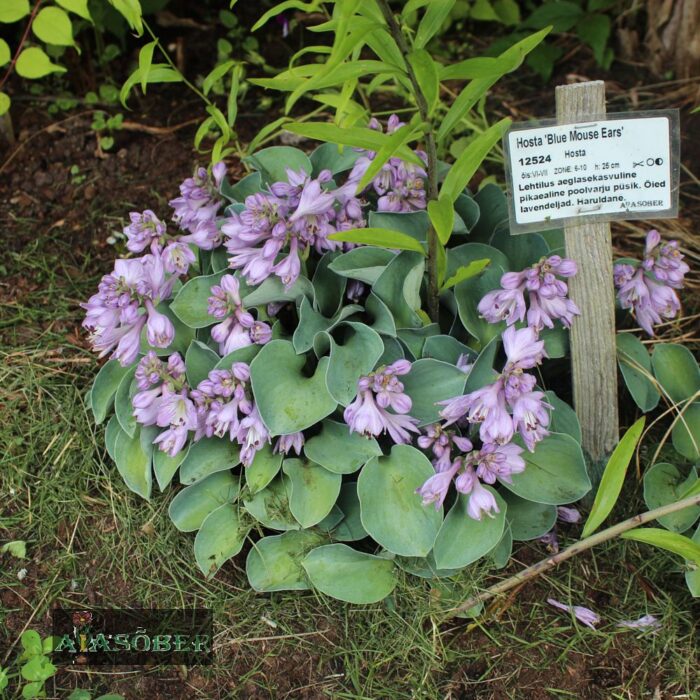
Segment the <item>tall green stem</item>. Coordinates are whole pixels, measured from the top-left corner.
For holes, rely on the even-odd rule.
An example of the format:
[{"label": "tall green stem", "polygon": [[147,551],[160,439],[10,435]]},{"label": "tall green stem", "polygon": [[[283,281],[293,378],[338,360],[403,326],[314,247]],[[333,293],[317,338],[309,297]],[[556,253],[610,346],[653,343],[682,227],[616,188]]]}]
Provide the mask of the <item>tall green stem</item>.
[{"label": "tall green stem", "polygon": [[[387,23],[389,30],[403,57],[407,74],[411,82],[418,110],[422,120],[428,126],[425,135],[428,162],[427,167],[428,176],[427,197],[428,201],[438,199],[438,166],[436,142],[428,103],[418,82],[412,67],[408,59],[411,49],[391,9],[387,0],[376,0],[379,7]],[[439,302],[438,267],[440,242],[434,229],[431,224],[428,233],[428,293],[427,298],[428,314],[433,321],[438,322]]]},{"label": "tall green stem", "polygon": [[608,528],[577,542],[560,552],[525,569],[511,577],[489,588],[448,611],[447,617],[450,617],[469,610],[475,606],[524,583],[555,567],[574,556],[599,544],[619,536],[625,532],[669,514],[693,506],[700,505],[700,493],[675,502],[643,513]]}]

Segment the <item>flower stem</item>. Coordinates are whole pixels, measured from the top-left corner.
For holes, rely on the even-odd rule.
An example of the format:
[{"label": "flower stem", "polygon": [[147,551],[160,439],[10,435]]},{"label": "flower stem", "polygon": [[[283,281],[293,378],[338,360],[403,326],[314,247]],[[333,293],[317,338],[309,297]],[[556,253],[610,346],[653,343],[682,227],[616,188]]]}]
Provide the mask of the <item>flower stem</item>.
[{"label": "flower stem", "polygon": [[549,557],[490,587],[481,593],[470,598],[456,607],[447,611],[447,619],[469,610],[475,606],[526,582],[554,568],[564,561],[599,544],[612,539],[627,531],[664,516],[692,506],[700,505],[700,494],[696,494],[676,502],[639,514],[577,542],[553,556]]},{"label": "flower stem", "polygon": [[[403,57],[407,74],[412,85],[417,107],[422,120],[426,125],[425,139],[426,145],[428,181],[427,186],[427,200],[438,200],[438,166],[436,142],[428,103],[408,59],[411,49],[389,5],[388,0],[376,0],[384,18],[387,22],[388,28]],[[427,237],[428,247],[428,257],[427,261],[428,275],[428,291],[427,298],[428,314],[434,322],[438,322],[439,302],[438,265],[438,247],[440,243],[434,228],[430,224]]]}]

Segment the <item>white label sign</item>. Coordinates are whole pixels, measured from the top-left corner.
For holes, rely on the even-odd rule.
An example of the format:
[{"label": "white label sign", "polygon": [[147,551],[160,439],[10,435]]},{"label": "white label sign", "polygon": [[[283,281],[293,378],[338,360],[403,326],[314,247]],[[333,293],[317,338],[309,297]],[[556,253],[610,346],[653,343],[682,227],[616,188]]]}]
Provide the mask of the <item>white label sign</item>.
[{"label": "white label sign", "polygon": [[511,227],[515,232],[537,228],[551,228],[568,220],[594,216],[599,219],[636,218],[651,212],[666,212],[666,216],[674,216],[677,203],[677,158],[672,147],[673,123],[672,115],[619,119],[612,115],[606,120],[531,128],[514,128],[506,135],[506,148],[510,175]]}]

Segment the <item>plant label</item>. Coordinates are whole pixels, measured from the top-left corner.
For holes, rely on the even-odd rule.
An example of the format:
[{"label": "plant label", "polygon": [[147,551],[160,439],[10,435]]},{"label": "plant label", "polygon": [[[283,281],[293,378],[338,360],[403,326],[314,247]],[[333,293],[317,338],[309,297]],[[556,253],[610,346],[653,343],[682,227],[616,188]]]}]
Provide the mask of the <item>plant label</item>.
[{"label": "plant label", "polygon": [[679,181],[679,130],[677,109],[652,112],[612,115],[591,121],[562,124],[547,122],[514,124],[504,137],[511,232],[516,233],[557,228],[590,219],[601,221],[641,218],[672,218],[677,216]]}]

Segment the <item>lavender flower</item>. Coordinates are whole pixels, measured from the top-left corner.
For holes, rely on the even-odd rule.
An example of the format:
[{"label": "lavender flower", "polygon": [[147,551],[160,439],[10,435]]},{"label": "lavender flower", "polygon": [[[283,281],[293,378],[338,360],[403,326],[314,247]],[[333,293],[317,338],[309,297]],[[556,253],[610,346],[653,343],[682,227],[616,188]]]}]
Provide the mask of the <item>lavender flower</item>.
[{"label": "lavender flower", "polygon": [[[528,324],[539,331],[544,327],[553,328],[557,319],[567,328],[571,326],[574,316],[581,314],[575,303],[568,298],[568,285],[558,277],[567,278],[576,275],[577,267],[574,261],[555,255],[547,258],[544,257],[537,263],[519,273],[507,272],[501,278],[501,289],[490,292],[483,297],[478,306],[479,313],[491,323],[505,321],[509,326],[518,321],[523,321],[526,315]],[[525,292],[528,294],[529,308],[526,312]]]},{"label": "lavender flower", "polygon": [[253,344],[265,344],[272,338],[272,331],[268,324],[255,320],[251,314],[244,309],[240,295],[240,283],[233,275],[224,275],[221,279],[220,284],[211,288],[211,295],[208,300],[208,313],[215,318],[223,320],[212,328],[211,335],[213,339],[219,343],[219,353],[224,356],[237,349]]},{"label": "lavender flower", "polygon": [[645,615],[636,620],[621,621],[615,624],[618,627],[633,629],[659,629],[663,624],[654,616],[649,614],[650,615]]},{"label": "lavender flower", "polygon": [[299,431],[288,435],[283,435],[279,437],[273,451],[274,453],[278,453],[286,455],[290,454],[292,451],[298,455],[300,455],[304,444],[304,437],[303,432]]},{"label": "lavender flower", "polygon": [[190,395],[194,403],[196,413],[195,440],[212,436],[225,437],[241,446],[241,462],[246,466],[250,466],[256,453],[265,443],[270,441],[270,437],[255,405],[249,384],[250,376],[249,366],[245,363],[234,363],[229,370],[220,369],[211,371],[206,379],[200,382]]},{"label": "lavender flower", "polygon": [[547,551],[553,554],[559,553],[559,543],[557,535],[556,528],[554,528],[547,533],[537,538],[537,540],[545,544]]},{"label": "lavender flower", "polygon": [[[467,510],[468,515],[473,519],[480,521],[484,514],[494,518],[494,514],[500,512],[495,498],[492,492],[484,487],[478,480],[473,480],[469,495]],[[456,486],[459,491],[461,486],[457,482]]]},{"label": "lavender flower", "polygon": [[570,507],[559,506],[557,509],[557,516],[560,521],[574,524],[580,522],[582,516],[580,512],[576,508]]},{"label": "lavender flower", "polygon": [[180,186],[180,197],[169,201],[174,210],[173,218],[182,229],[194,233],[199,223],[213,220],[222,203],[218,193],[227,169],[222,161],[213,166],[212,171],[213,180],[210,178],[205,168],[198,168],[192,178],[187,178]]},{"label": "lavender flower", "polygon": [[93,349],[99,352],[101,357],[110,353],[124,366],[131,364],[139,354],[141,331],[148,322],[148,341],[156,347],[167,347],[173,341],[174,329],[169,319],[155,309],[159,302],[170,297],[175,278],[167,278],[160,256],[148,254],[137,259],[117,259],[113,272],[103,277],[98,287],[98,293],[89,298],[88,303],[80,305],[87,311],[83,326],[91,331],[90,340]]},{"label": "lavender flower", "polygon": [[[383,367],[358,380],[358,393],[355,400],[345,409],[344,419],[352,432],[357,432],[366,436],[377,436],[388,431],[392,440],[398,444],[410,442],[411,438],[410,433],[418,433],[416,426],[418,420],[407,415],[412,407],[411,399],[404,393],[404,386],[396,377],[409,373],[411,364],[406,360],[399,360],[386,367]],[[396,413],[390,413],[386,409],[390,407]]]},{"label": "lavender flower", "polygon": [[673,240],[661,246],[661,237],[658,231],[652,230],[647,233],[644,260],[639,264],[620,263],[614,266],[613,276],[622,308],[631,310],[642,328],[650,335],[654,336],[654,325],[661,323],[665,319],[675,318],[680,309],[680,301],[676,289],[682,288],[685,275],[690,268],[683,260],[684,256],[680,253],[677,241]]},{"label": "lavender flower", "polygon": [[133,212],[129,213],[130,224],[124,228],[124,233],[127,238],[127,247],[130,251],[140,253],[150,246],[154,254],[159,251],[161,240],[166,232],[166,224],[158,219],[154,212],[150,210],[146,210],[141,213]]},{"label": "lavender flower", "polygon": [[589,609],[581,606],[569,606],[551,598],[547,598],[547,602],[551,605],[561,610],[571,613],[583,624],[595,630],[595,626],[600,623],[600,617],[596,613]]}]

